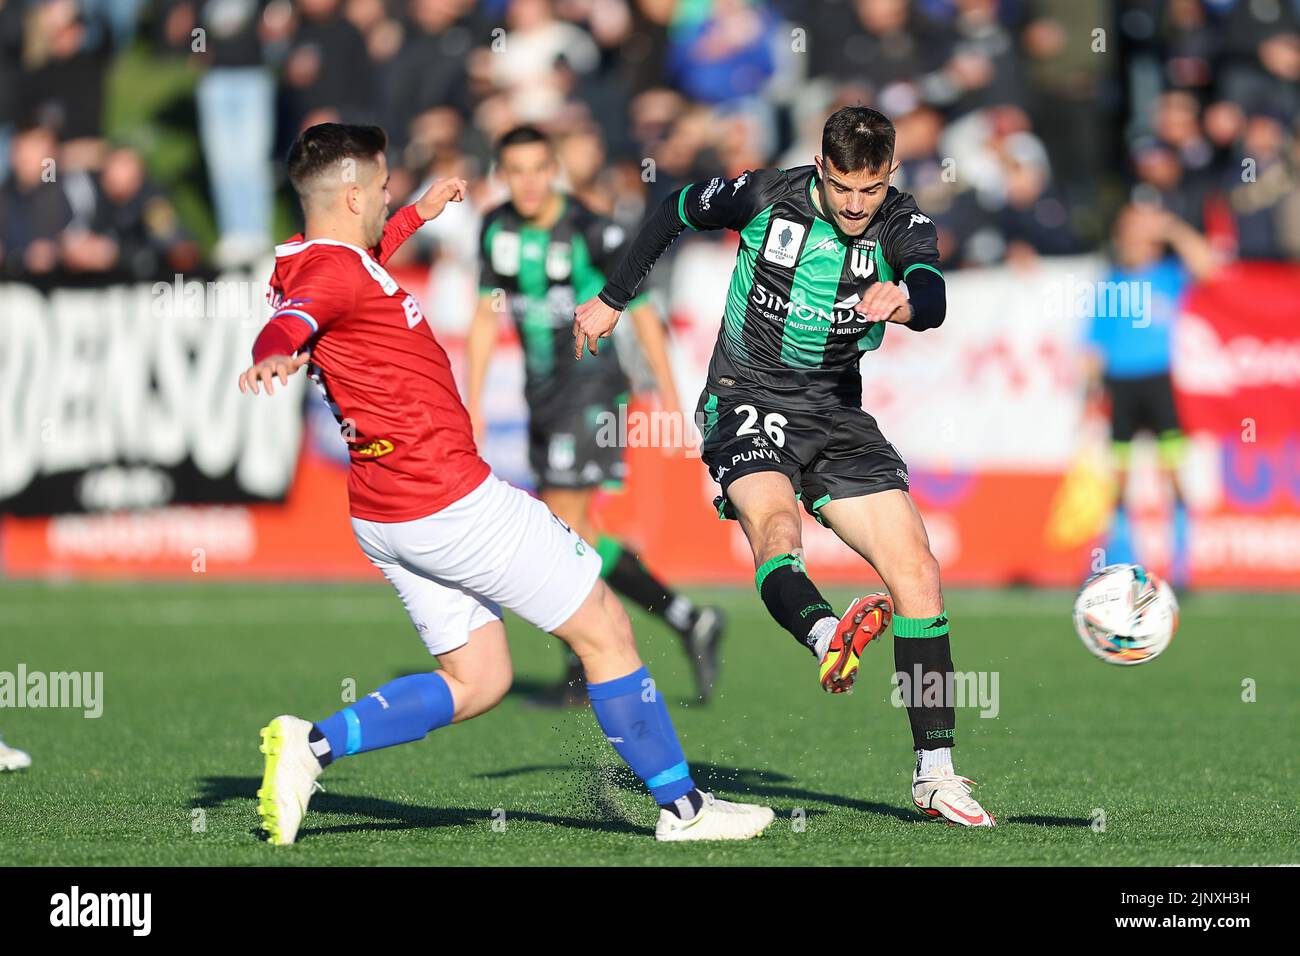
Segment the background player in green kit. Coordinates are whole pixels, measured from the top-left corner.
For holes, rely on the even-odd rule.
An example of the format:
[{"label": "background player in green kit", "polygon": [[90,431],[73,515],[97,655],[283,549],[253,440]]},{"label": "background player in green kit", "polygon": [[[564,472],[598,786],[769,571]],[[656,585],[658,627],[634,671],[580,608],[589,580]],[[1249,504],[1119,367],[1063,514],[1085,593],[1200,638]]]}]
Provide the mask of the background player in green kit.
[{"label": "background player in green kit", "polygon": [[[625,475],[624,449],[617,444],[603,445],[598,439],[603,414],[616,414],[628,398],[629,381],[614,348],[608,347],[591,363],[575,363],[569,358],[574,304],[599,292],[626,239],[622,228],[554,187],[559,169],[552,144],[540,130],[524,125],[504,134],[497,146],[497,172],[509,191],[509,200],[485,216],[480,243],[480,298],[468,340],[468,404],[478,437],[483,431],[481,400],[501,307],[508,308],[518,331],[525,357],[525,396],[529,409],[529,456],[543,502],[583,538],[596,543],[602,560],[602,575],[617,592],[665,620],[682,638],[693,665],[699,698],[708,700],[716,678],[723,614],[713,607],[697,607],[653,576],[630,550],[592,525],[591,508],[597,488],[621,483]],[[664,327],[656,310],[643,298],[627,303],[666,412],[681,412],[668,360]],[[570,655],[567,678],[541,701],[586,706],[580,663]]]},{"label": "background player in green kit", "polygon": [[[822,688],[837,693],[851,688],[863,649],[893,622],[896,670],[915,688],[936,682],[949,689],[953,665],[939,570],[923,522],[908,493],[907,465],[862,407],[861,355],[879,348],[890,323],[919,332],[942,324],[947,305],[934,225],[907,195],[888,185],[894,171],[894,126],[883,114],[865,107],[847,107],[831,115],[823,130],[822,153],[810,167],[748,170],[735,178],[691,184],[671,195],[643,226],[601,291],[574,312],[575,356],[581,358],[584,345],[594,355],[660,254],[685,230],[732,228],[741,238],[718,339],[697,413],[704,433],[703,460],[723,491],[716,501],[720,516],[738,518],[754,553],[757,590],[772,616],[819,659]],[[992,826],[995,820],[970,796],[970,781],[952,770],[954,710],[948,689],[937,697],[905,699],[916,752],[912,799],[921,812],[964,826]],[[874,567],[890,592],[859,597],[839,619],[805,572],[798,501]]]}]

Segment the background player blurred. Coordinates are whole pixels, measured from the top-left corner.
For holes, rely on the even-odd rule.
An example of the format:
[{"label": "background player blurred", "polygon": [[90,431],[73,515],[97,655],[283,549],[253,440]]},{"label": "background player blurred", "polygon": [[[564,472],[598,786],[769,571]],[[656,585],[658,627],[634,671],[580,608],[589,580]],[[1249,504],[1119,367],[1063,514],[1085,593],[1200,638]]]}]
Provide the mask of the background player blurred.
[{"label": "background player blurred", "polygon": [[270,292],[274,313],[253,344],[254,365],[239,378],[240,390],[272,389],[306,364],[342,427],[350,455],[349,502],[354,533],[364,553],[393,585],[440,670],[398,678],[316,724],[283,714],[262,730],[265,770],[257,808],[272,844],[293,843],[320,773],[337,758],[420,739],[431,731],[493,709],[512,684],[512,666],[500,607],[504,606],[565,642],[581,660],[592,706],[604,734],[661,806],[657,840],[743,839],[757,835],[773,819],[770,808],[719,801],[695,787],[666,708],[638,654],[625,610],[599,577],[600,561],[592,549],[534,498],[493,476],[474,448],[471,426],[446,358],[415,300],[384,270],[384,263],[418,227],[464,196],[464,180],[438,180],[420,200],[388,218],[387,138],[380,128],[327,123],[307,128],[290,149],[287,173],[304,206],[305,232],[279,247]]},{"label": "background player blurred", "polygon": [[[575,315],[575,348],[594,352],[662,252],[685,230],[730,228],[740,234],[740,244],[717,343],[697,413],[704,423],[703,460],[720,486],[719,516],[738,518],[753,551],[756,587],[771,616],[818,658],[821,686],[832,693],[847,691],[856,679],[861,651],[893,622],[896,671],[915,683],[950,688],[953,668],[939,569],[920,516],[909,494],[907,465],[862,406],[861,354],[879,347],[889,322],[920,331],[941,325],[947,308],[935,227],[910,196],[893,188],[895,129],[883,114],[865,107],[845,107],[826,120],[816,165],[747,171],[730,181],[719,178],[685,187],[669,197],[647,221],[599,296],[584,302]],[[949,693],[905,699],[916,752],[912,801],[923,812],[962,826],[993,826],[994,820],[970,795],[970,782],[951,768],[955,713]],[[857,598],[839,620],[805,571],[798,500],[805,508],[873,566],[890,591]]]},{"label": "background player blurred", "polygon": [[[717,608],[699,607],[661,582],[619,539],[600,533],[591,514],[598,489],[622,484],[626,469],[622,443],[598,441],[607,415],[620,421],[619,408],[628,402],[629,381],[612,342],[588,363],[570,359],[573,305],[597,293],[622,251],[625,239],[621,226],[593,212],[575,196],[554,188],[559,169],[552,142],[535,126],[519,126],[502,136],[496,148],[498,174],[509,191],[509,199],[485,216],[479,243],[481,262],[478,305],[468,338],[468,405],[478,440],[484,436],[482,396],[502,309],[508,309],[518,332],[525,359],[525,396],[529,409],[529,457],[543,502],[584,539],[596,542],[603,577],[618,593],[665,621],[682,639],[693,666],[699,699],[708,700],[716,678],[724,617]],[[668,357],[664,324],[646,295],[627,304],[637,335],[657,385],[664,413],[682,415]],[[573,706],[585,705],[580,662],[568,654],[568,675],[539,702]]]},{"label": "background player blurred", "polygon": [[1086,379],[1090,400],[1108,399],[1113,455],[1117,476],[1114,511],[1105,546],[1106,563],[1140,563],[1130,529],[1126,505],[1132,441],[1141,432],[1155,437],[1160,476],[1172,499],[1172,548],[1169,578],[1174,587],[1186,587],[1188,575],[1188,514],[1178,472],[1185,445],[1174,399],[1171,377],[1172,340],[1182,297],[1193,281],[1208,279],[1219,266],[1214,251],[1204,236],[1169,212],[1151,205],[1131,204],[1122,209],[1115,222],[1112,237],[1113,265],[1105,275],[1085,337],[1088,348]]}]

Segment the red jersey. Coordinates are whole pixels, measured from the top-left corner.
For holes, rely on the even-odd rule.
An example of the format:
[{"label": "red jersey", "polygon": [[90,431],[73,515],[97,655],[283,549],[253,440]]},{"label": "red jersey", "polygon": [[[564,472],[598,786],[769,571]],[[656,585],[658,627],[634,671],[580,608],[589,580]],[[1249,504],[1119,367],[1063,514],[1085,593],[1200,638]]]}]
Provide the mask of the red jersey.
[{"label": "red jersey", "polygon": [[460,398],[448,360],[413,296],[406,293],[382,267],[395,251],[424,221],[412,206],[406,206],[388,221],[379,247],[368,250],[330,239],[304,240],[300,234],[278,248],[269,294],[274,313],[253,346],[254,363],[268,356],[311,349],[310,372],[342,426],[350,451],[349,501],[352,516],[386,523],[411,520],[432,514],[471,492],[488,476],[489,467],[476,452],[469,416]]}]

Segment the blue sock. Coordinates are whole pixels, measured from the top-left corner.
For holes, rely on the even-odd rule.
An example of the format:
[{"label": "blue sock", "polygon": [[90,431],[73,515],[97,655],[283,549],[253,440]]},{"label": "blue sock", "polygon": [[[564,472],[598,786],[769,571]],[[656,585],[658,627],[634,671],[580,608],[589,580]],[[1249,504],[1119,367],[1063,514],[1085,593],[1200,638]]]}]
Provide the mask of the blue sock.
[{"label": "blue sock", "polygon": [[644,666],[629,675],[610,681],[588,685],[588,691],[594,713],[600,726],[623,760],[647,786],[657,804],[667,807],[696,789],[665,704]]},{"label": "blue sock", "polygon": [[331,759],[422,739],[429,732],[451,723],[454,711],[452,695],[446,682],[438,672],[404,676],[386,684],[356,703],[316,723],[315,727],[329,743]]},{"label": "blue sock", "polygon": [[1136,563],[1135,551],[1132,544],[1130,527],[1125,507],[1121,506],[1115,510],[1110,530],[1105,547],[1105,561],[1106,565]]},{"label": "blue sock", "polygon": [[1186,585],[1189,571],[1188,562],[1189,517],[1186,505],[1180,500],[1174,503],[1173,524],[1173,553],[1171,565],[1171,583],[1179,588]]}]

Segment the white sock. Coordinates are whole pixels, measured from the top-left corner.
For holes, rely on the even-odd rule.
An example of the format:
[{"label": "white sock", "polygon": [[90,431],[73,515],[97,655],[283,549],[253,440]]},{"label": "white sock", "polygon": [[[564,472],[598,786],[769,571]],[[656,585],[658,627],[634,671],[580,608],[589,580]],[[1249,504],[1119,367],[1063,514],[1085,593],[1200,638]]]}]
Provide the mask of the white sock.
[{"label": "white sock", "polygon": [[825,655],[833,638],[838,619],[833,617],[824,617],[816,622],[811,629],[809,637],[816,657],[820,661]]},{"label": "white sock", "polygon": [[676,596],[665,609],[664,616],[668,623],[677,631],[684,632],[690,629],[693,623],[694,604],[685,596]]},{"label": "white sock", "polygon": [[945,766],[951,766],[952,762],[951,753],[951,748],[940,748],[931,750],[917,750],[918,759],[917,774],[924,775]]}]

